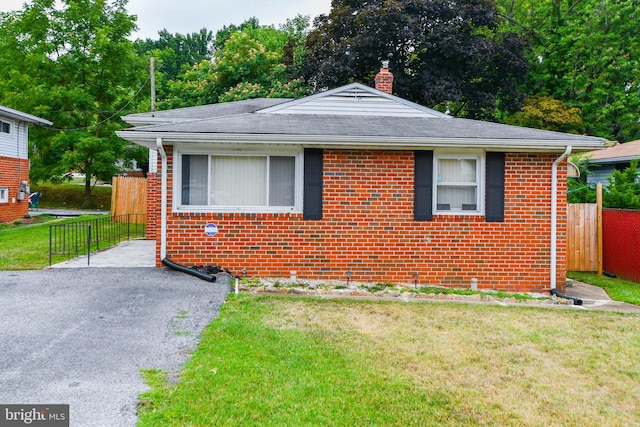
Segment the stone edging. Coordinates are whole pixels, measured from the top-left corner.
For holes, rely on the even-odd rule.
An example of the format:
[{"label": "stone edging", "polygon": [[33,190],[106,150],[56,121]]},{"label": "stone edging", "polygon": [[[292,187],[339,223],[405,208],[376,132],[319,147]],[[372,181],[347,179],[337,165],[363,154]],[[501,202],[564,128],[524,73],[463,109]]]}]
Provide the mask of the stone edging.
[{"label": "stone edging", "polygon": [[499,298],[491,295],[479,294],[467,295],[436,293],[420,293],[388,289],[383,291],[371,292],[361,289],[340,289],[320,287],[316,288],[285,286],[248,286],[240,284],[239,289],[242,293],[272,295],[285,295],[310,296],[329,298],[337,298],[341,297],[352,298],[410,301],[440,301],[478,303],[493,303],[503,305],[552,306],[561,306],[573,305],[573,301],[567,299],[552,297],[529,299],[521,300],[514,297]]}]

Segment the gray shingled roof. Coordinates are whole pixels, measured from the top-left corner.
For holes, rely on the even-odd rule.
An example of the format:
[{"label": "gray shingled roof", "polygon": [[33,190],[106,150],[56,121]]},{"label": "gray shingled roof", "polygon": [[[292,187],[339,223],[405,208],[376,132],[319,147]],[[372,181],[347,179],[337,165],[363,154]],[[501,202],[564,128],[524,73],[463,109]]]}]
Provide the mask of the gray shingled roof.
[{"label": "gray shingled roof", "polygon": [[[569,144],[577,151],[601,149],[607,141],[600,138],[547,131],[451,117],[437,113],[437,117],[423,114],[424,107],[359,84],[355,83],[298,100],[264,98],[124,116],[124,120],[137,126],[117,133],[121,137],[153,149],[157,138],[162,138],[164,143],[185,142],[229,142],[261,144],[293,143],[317,146],[362,146],[418,148],[454,145],[458,147],[554,151],[563,150]],[[405,116],[407,108],[421,112],[415,117]],[[395,104],[404,108],[401,116]],[[374,114],[366,113],[373,107]]]},{"label": "gray shingled roof", "polygon": [[464,119],[427,119],[412,117],[390,117],[311,115],[265,114],[240,114],[240,115],[160,125],[132,128],[128,132],[178,133],[211,134],[212,138],[216,134],[282,135],[348,136],[405,138],[480,139],[519,140],[519,139],[601,144],[605,141],[599,138],[568,134]]},{"label": "gray shingled roof", "polygon": [[557,141],[595,142],[599,143],[604,140],[598,138],[547,131],[458,118],[446,120],[432,118],[361,116],[263,114],[243,114],[237,115],[162,125],[134,128],[129,131],[184,133],[225,134],[311,135],[416,138],[441,138],[446,139],[455,138],[478,139],[523,139]]},{"label": "gray shingled roof", "polygon": [[127,115],[121,118],[127,122],[174,122],[197,119],[202,119],[250,113],[280,104],[292,101],[292,99],[278,98],[260,98],[246,100],[189,107]]},{"label": "gray shingled roof", "polygon": [[601,150],[587,153],[590,163],[605,163],[622,162],[640,158],[640,140],[636,140],[620,144]]}]

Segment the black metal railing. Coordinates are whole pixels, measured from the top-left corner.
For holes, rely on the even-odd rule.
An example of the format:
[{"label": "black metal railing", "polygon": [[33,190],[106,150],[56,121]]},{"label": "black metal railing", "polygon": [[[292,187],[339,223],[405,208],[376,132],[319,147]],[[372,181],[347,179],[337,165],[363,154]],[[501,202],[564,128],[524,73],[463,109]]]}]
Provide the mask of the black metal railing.
[{"label": "black metal railing", "polygon": [[115,216],[103,216],[98,218],[53,225],[50,226],[49,251],[49,264],[52,265],[54,260],[59,261],[65,258],[70,259],[87,255],[87,265],[90,265],[90,253],[113,246],[123,241],[146,236],[145,214],[127,214]]}]

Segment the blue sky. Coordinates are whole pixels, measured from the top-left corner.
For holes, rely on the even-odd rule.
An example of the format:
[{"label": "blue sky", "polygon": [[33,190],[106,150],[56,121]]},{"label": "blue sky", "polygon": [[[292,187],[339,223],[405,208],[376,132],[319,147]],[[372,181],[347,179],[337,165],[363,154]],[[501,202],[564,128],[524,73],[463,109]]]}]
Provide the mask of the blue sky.
[{"label": "blue sky", "polygon": [[[157,38],[157,33],[165,27],[169,32],[185,34],[195,32],[205,27],[215,33],[225,25],[241,23],[253,16],[259,19],[261,24],[277,26],[298,14],[311,15],[312,20],[317,15],[330,12],[331,0],[180,0],[129,0],[127,8],[131,14],[137,15],[139,31],[132,38]],[[0,11],[21,10],[25,0],[0,0]]]}]

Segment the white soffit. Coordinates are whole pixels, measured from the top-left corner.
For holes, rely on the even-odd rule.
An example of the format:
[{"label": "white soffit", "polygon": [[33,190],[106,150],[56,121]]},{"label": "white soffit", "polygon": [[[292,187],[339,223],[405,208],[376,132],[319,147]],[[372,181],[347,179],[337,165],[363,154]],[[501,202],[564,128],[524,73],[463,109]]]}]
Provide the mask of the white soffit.
[{"label": "white soffit", "polygon": [[448,119],[450,116],[360,84],[355,83],[349,85],[283,104],[261,110],[256,113],[261,114],[292,114],[370,116],[440,118]]}]

